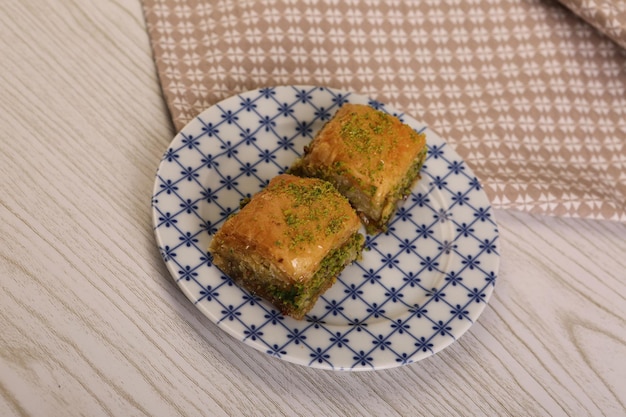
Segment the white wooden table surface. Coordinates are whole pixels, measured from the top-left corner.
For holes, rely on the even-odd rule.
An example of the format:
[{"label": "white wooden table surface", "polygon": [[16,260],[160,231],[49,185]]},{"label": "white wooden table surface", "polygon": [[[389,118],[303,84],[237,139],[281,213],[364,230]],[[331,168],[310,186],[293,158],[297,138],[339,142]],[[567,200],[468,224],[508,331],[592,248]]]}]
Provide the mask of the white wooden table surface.
[{"label": "white wooden table surface", "polygon": [[626,224],[599,221],[551,218],[498,210],[503,258],[495,294],[481,318],[459,341],[432,357],[409,366],[379,372],[345,373],[315,370],[283,362],[245,346],[219,330],[184,297],[166,271],[154,241],[149,202],[157,164],[174,134],[161,96],[140,3],[136,0],[28,1],[7,0],[0,3],[0,341],[0,416],[63,416],[290,415],[319,416],[342,415],[405,416],[415,415],[626,416]]}]

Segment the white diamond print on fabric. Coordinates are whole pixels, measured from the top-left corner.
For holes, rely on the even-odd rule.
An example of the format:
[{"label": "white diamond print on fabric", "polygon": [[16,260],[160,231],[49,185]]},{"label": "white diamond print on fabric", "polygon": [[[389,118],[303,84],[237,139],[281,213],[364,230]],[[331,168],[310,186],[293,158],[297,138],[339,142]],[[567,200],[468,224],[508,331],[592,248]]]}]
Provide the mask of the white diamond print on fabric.
[{"label": "white diamond print on fabric", "polygon": [[534,0],[448,1],[396,1],[376,0],[364,2],[271,0],[247,1],[143,0],[145,15],[164,96],[177,131],[209,106],[234,94],[263,87],[289,84],[326,85],[376,97],[425,121],[431,129],[445,136],[447,141],[480,178],[493,207],[539,213],[626,221],[625,147],[622,142],[626,134],[626,52],[618,46],[624,44],[626,17],[623,1],[599,0],[559,0],[611,37],[605,37],[559,3]]},{"label": "white diamond print on fabric", "polygon": [[[266,353],[288,361],[324,369],[365,370],[386,368],[408,364],[433,354],[455,341],[473,324],[485,307],[494,288],[499,266],[499,237],[491,207],[476,177],[449,145],[419,122],[377,101],[344,91],[320,87],[284,86],[255,90],[221,101],[200,114],[179,133],[164,154],[156,178],[152,203],[155,232],[161,253],[171,274],[185,293],[205,315],[233,336]],[[323,295],[304,321],[284,317],[265,301],[241,289],[212,264],[207,250],[210,238],[228,216],[238,209],[240,200],[261,190],[272,177],[284,171],[298,156],[325,122],[346,102],[364,103],[396,115],[419,131],[426,131],[429,150],[422,177],[391,223],[387,233],[368,237],[363,259],[347,268],[332,287]]]}]

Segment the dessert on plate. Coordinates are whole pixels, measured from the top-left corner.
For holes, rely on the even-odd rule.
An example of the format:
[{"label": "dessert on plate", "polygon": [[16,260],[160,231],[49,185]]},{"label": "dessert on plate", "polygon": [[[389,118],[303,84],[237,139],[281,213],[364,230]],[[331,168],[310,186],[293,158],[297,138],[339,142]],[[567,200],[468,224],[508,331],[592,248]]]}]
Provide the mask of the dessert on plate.
[{"label": "dessert on plate", "polygon": [[300,320],[313,307],[319,296],[333,284],[340,273],[347,265],[360,257],[364,243],[364,237],[359,231],[361,224],[357,215],[346,198],[342,195],[329,182],[315,178],[305,178],[287,174],[281,174],[272,179],[264,189],[256,194],[237,212],[228,218],[212,239],[209,250],[213,258],[213,263],[236,282],[254,294],[261,296],[278,308],[284,314]]},{"label": "dessert on plate", "polygon": [[289,172],[299,176],[320,178],[331,182],[341,193],[347,197],[358,213],[368,233],[377,233],[385,230],[399,203],[409,195],[415,183],[420,178],[420,170],[425,160],[427,151],[425,134],[417,132],[394,116],[366,105],[345,103],[322,128],[309,145],[305,147],[303,156],[290,167]]}]

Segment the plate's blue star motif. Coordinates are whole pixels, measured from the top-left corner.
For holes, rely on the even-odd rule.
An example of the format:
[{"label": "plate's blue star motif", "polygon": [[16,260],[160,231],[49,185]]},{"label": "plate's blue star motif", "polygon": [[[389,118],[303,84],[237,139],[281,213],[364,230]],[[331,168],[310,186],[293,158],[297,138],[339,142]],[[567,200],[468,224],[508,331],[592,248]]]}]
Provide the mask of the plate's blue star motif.
[{"label": "plate's blue star motif", "polygon": [[302,136],[309,136],[312,132],[312,130],[310,126],[310,123],[306,121],[301,121],[296,124],[295,129],[296,133]]},{"label": "plate's blue star motif", "polygon": [[456,231],[460,233],[463,237],[467,237],[474,232],[474,229],[471,224],[461,223],[462,224],[458,225]]},{"label": "plate's blue star motif", "polygon": [[450,271],[446,276],[445,279],[450,285],[455,286],[461,283],[463,279],[461,276],[454,271]]},{"label": "plate's blue star motif", "polygon": [[[331,92],[332,97],[331,100],[333,104],[339,107],[344,104],[348,102],[349,102],[349,100],[348,96],[350,96],[350,93]],[[329,91],[330,93],[330,90],[326,90]]]},{"label": "plate's blue star motif", "polygon": [[357,318],[354,319],[350,320],[347,321],[347,322],[349,326],[353,326],[353,327],[357,332],[366,331],[367,327],[367,323],[363,320],[361,320]]},{"label": "plate's blue star motif", "polygon": [[295,98],[305,104],[311,101],[313,97],[311,96],[309,91],[306,91],[309,89],[301,89],[301,90],[295,93]]},{"label": "plate's blue star motif", "polygon": [[476,177],[472,177],[474,178],[471,178],[468,184],[469,185],[471,189],[473,189],[477,191],[481,190],[481,186],[477,178]]},{"label": "plate's blue star motif", "polygon": [[198,208],[197,204],[190,199],[187,199],[187,200],[183,202],[179,205],[183,210],[189,214],[193,212],[198,209]]},{"label": "plate's blue star motif", "polygon": [[342,305],[335,300],[331,300],[325,307],[328,312],[334,316],[341,314],[341,313],[344,308]]},{"label": "plate's blue star motif", "polygon": [[170,212],[166,212],[165,214],[158,217],[159,222],[158,226],[163,226],[168,227],[172,226],[178,222],[174,215],[173,216]]},{"label": "plate's blue star motif", "polygon": [[269,99],[276,95],[276,90],[273,88],[263,88],[259,90],[258,93],[261,97],[265,99]]},{"label": "plate's blue star motif", "polygon": [[216,232],[217,228],[213,226],[211,222],[210,221],[202,220],[199,224],[198,226],[200,231],[204,231],[208,233],[210,235]]},{"label": "plate's blue star motif", "polygon": [[250,128],[247,128],[238,135],[242,138],[242,142],[246,145],[250,145],[256,142],[256,138],[251,132]]},{"label": "plate's blue star motif", "polygon": [[370,316],[374,318],[378,318],[385,315],[385,310],[380,306],[376,303],[372,303],[366,310],[370,315]]},{"label": "plate's blue star motif", "polygon": [[367,104],[372,107],[378,110],[384,108],[384,104],[376,100],[369,100]]},{"label": "plate's blue star motif", "polygon": [[186,145],[187,145],[188,148],[191,149],[196,146],[199,145],[199,141],[197,140],[192,136],[185,136],[183,133],[182,138],[182,143]]},{"label": "plate's blue star motif", "polygon": [[226,176],[219,180],[219,183],[223,186],[228,190],[237,187],[238,183],[235,178],[233,178],[229,175]]},{"label": "plate's blue star motif", "polygon": [[350,286],[344,290],[348,297],[355,299],[361,295],[363,294],[363,290],[362,290],[354,284],[350,284]]},{"label": "plate's blue star motif", "polygon": [[258,171],[257,170],[251,163],[247,162],[240,167],[240,171],[246,176],[249,177],[256,173]]},{"label": "plate's blue star motif", "polygon": [[472,255],[468,255],[460,262],[465,265],[471,270],[478,267],[480,263],[480,259],[479,261],[478,258],[472,256]]},{"label": "plate's blue star motif", "polygon": [[384,293],[385,297],[389,300],[394,303],[399,302],[404,296],[404,295],[401,289],[397,289],[393,287],[391,289]]},{"label": "plate's blue star motif", "polygon": [[469,317],[469,311],[465,308],[458,304],[449,312],[459,320],[467,319],[470,320]]},{"label": "plate's blue star motif", "polygon": [[266,354],[267,353],[278,358],[281,358],[282,355],[286,355],[287,353],[286,351],[281,348],[278,344],[273,344],[275,345],[272,345],[271,349],[266,350]]},{"label": "plate's blue star motif", "polygon": [[415,317],[420,318],[422,318],[422,316],[427,314],[428,312],[428,310],[418,305],[415,305],[407,311],[411,312]]},{"label": "plate's blue star motif", "polygon": [[448,168],[453,174],[457,175],[461,174],[464,169],[465,169],[464,164],[462,161],[453,161],[449,164]]},{"label": "plate's blue star motif", "polygon": [[335,332],[335,336],[330,337],[329,340],[333,345],[339,348],[340,348],[349,343],[349,339],[347,338],[339,332]]},{"label": "plate's blue star motif", "polygon": [[425,292],[426,297],[431,297],[431,298],[434,302],[438,302],[445,298],[446,294],[443,288],[433,288],[430,290]]},{"label": "plate's blue star motif", "polygon": [[314,114],[317,119],[325,121],[330,119],[331,117],[331,112],[327,109],[323,107],[320,108],[314,112]]},{"label": "plate's blue star motif", "polygon": [[266,149],[261,151],[258,155],[258,156],[262,162],[268,163],[272,162],[273,159],[276,159],[276,155],[270,150]]},{"label": "plate's blue star motif", "polygon": [[313,361],[317,361],[318,363],[322,363],[326,361],[330,358],[330,355],[326,353],[319,347],[317,347],[314,352],[309,355],[313,358]]},{"label": "plate's blue star motif", "polygon": [[312,324],[315,329],[319,329],[319,328],[324,326],[326,324],[325,323],[322,319],[315,315],[309,315],[305,318],[308,323],[312,323]]},{"label": "plate's blue star motif", "polygon": [[171,194],[172,192],[176,192],[179,188],[173,183],[171,179],[169,179],[163,183],[160,184],[159,187],[168,194]]},{"label": "plate's blue star motif", "polygon": [[227,141],[220,145],[220,148],[223,152],[228,158],[232,158],[237,154],[239,153],[237,146],[232,144],[231,141]]},{"label": "plate's blue star motif", "polygon": [[411,212],[404,207],[400,207],[398,210],[396,215],[398,219],[399,219],[404,222],[411,220],[412,214]]},{"label": "plate's blue star motif", "polygon": [[219,162],[217,162],[217,158],[210,154],[200,160],[208,169],[216,168],[219,166]]},{"label": "plate's blue star motif", "polygon": [[390,328],[396,331],[400,334],[403,334],[404,332],[409,330],[410,326],[407,322],[403,322],[400,318],[390,325]]},{"label": "plate's blue star motif", "polygon": [[307,337],[307,336],[302,333],[299,329],[295,328],[294,329],[290,329],[290,330],[286,337],[293,343],[297,345],[304,341]]},{"label": "plate's blue star motif", "polygon": [[291,117],[294,111],[291,104],[285,103],[283,103],[278,105],[277,111],[278,115],[280,115],[284,117]]},{"label": "plate's blue star motif", "polygon": [[452,242],[446,241],[448,240],[445,240],[439,244],[438,249],[441,253],[448,255],[452,251],[456,249],[457,249],[458,245]]},{"label": "plate's blue star motif", "polygon": [[[221,211],[219,213],[222,218],[226,218],[230,216],[233,212],[234,214],[234,209],[231,207],[227,207]],[[227,189],[229,189],[228,187]]]},{"label": "plate's blue star motif", "polygon": [[477,288],[473,288],[468,295],[473,302],[479,303],[485,300],[486,295],[481,289]]},{"label": "plate's blue star motif", "polygon": [[294,145],[293,146],[293,141],[289,138],[285,136],[282,137],[277,139],[277,142],[278,146],[284,150],[293,149]]},{"label": "plate's blue star motif", "polygon": [[372,284],[375,284],[377,281],[381,279],[381,274],[380,276],[377,272],[379,271],[375,271],[372,269],[370,269],[362,276]]},{"label": "plate's blue star motif", "polygon": [[469,197],[468,197],[464,194],[460,192],[458,192],[450,198],[459,205],[462,205],[469,200]]},{"label": "plate's blue star motif", "polygon": [[212,124],[214,123],[206,123],[206,124],[200,120],[200,121],[203,125],[201,129],[201,130],[206,136],[211,137],[215,136],[219,134],[219,130]]},{"label": "plate's blue star motif", "polygon": [[[160,253],[174,279],[194,304],[211,320],[234,337],[273,357],[317,368],[345,370],[370,370],[406,365],[438,352],[459,338],[476,320],[484,309],[495,287],[499,263],[499,236],[492,209],[478,181],[467,164],[439,136],[411,117],[375,99],[323,87],[285,86],[265,88],[231,97],[206,110],[179,132],[163,155],[155,181],[151,202],[154,228]],[[284,316],[265,301],[242,289],[213,265],[207,249],[211,237],[228,217],[238,210],[240,201],[264,188],[271,178],[287,169],[339,107],[348,102],[366,104],[399,117],[418,131],[427,134],[428,152],[420,180],[392,220],[387,233],[368,237],[362,259],[345,269],[336,282],[320,299],[306,318],[300,321]]]},{"label": "plate's blue star motif", "polygon": [[167,245],[161,250],[161,254],[163,258],[166,262],[175,257],[177,255],[176,254],[169,245]]},{"label": "plate's blue star motif", "polygon": [[412,361],[407,353],[403,352],[402,354],[398,355],[398,356],[395,360],[398,364],[402,365],[406,365],[411,363],[414,361]]},{"label": "plate's blue star motif", "polygon": [[430,339],[427,340],[426,338],[422,336],[415,344],[420,351],[425,352],[431,351],[432,353],[433,344],[429,342]]},{"label": "plate's blue star motif", "polygon": [[481,249],[487,252],[487,253],[491,253],[491,252],[496,250],[496,245],[494,242],[495,239],[491,241],[488,239],[484,239],[483,243],[480,244],[479,247]]},{"label": "plate's blue star motif", "polygon": [[182,178],[187,180],[188,181],[193,181],[194,179],[199,177],[199,175],[194,168],[190,167],[188,167],[184,169],[180,173],[182,176]]},{"label": "plate's blue star motif", "polygon": [[372,342],[373,343],[375,348],[377,348],[381,350],[385,350],[385,348],[389,347],[392,343],[386,336],[382,335],[378,335]]},{"label": "plate's blue star motif", "polygon": [[410,271],[403,277],[403,281],[404,281],[411,287],[417,286],[421,282],[421,278],[418,277],[420,276],[414,273],[415,272]]},{"label": "plate's blue star motif", "polygon": [[421,261],[420,260],[420,265],[422,266],[429,271],[438,270],[439,262],[438,262],[434,259],[432,259],[428,256]]},{"label": "plate's blue star motif", "polygon": [[187,265],[183,269],[178,271],[179,275],[179,280],[182,280],[189,281],[196,278],[198,274],[191,266]]},{"label": "plate's blue star motif", "polygon": [[415,230],[416,236],[417,238],[421,238],[428,239],[433,235],[434,231],[428,226],[424,224],[420,225],[418,225]]},{"label": "plate's blue star motif", "polygon": [[444,223],[449,220],[452,216],[452,214],[447,210],[443,208],[438,209],[433,215],[434,219],[439,222]]},{"label": "plate's blue star motif", "polygon": [[164,161],[171,162],[179,158],[179,156],[172,148],[168,149],[163,158]]},{"label": "plate's blue star motif", "polygon": [[240,102],[242,110],[249,112],[254,110],[257,106],[256,102],[250,97],[246,97]]},{"label": "plate's blue star motif", "polygon": [[[236,122],[239,118],[239,116],[237,116],[237,112],[235,112],[231,110],[225,110],[220,116],[224,122],[228,124],[232,124]],[[245,110],[245,108],[241,108],[238,110]]]},{"label": "plate's blue star motif", "polygon": [[401,251],[408,253],[410,253],[416,249],[416,245],[411,241],[408,240],[410,239],[404,239],[403,241],[399,243],[399,247]]},{"label": "plate's blue star motif", "polygon": [[381,258],[381,260],[382,264],[389,268],[392,268],[401,261],[397,260],[399,259],[396,259],[394,254],[389,253],[385,255]]},{"label": "plate's blue star motif", "polygon": [[228,320],[232,321],[236,319],[237,317],[241,315],[241,312],[236,309],[233,305],[229,305],[224,307],[224,308],[221,312],[222,315],[221,320]]},{"label": "plate's blue star motif", "polygon": [[474,217],[476,217],[478,221],[484,222],[490,220],[491,215],[490,210],[490,208],[478,207],[474,213]]},{"label": "plate's blue star motif", "polygon": [[267,323],[269,323],[273,325],[277,325],[281,320],[285,320],[281,313],[273,309],[266,313],[265,312],[264,319],[265,317]]},{"label": "plate's blue star motif", "polygon": [[179,239],[185,246],[189,247],[194,244],[198,242],[198,239],[192,235],[191,236],[191,232],[186,232],[185,234],[180,236]]},{"label": "plate's blue star motif", "polygon": [[208,188],[205,190],[200,191],[200,195],[207,203],[211,204],[216,202],[218,197],[219,193],[214,192],[212,189]]},{"label": "plate's blue star motif", "polygon": [[276,125],[276,121],[275,123],[274,119],[267,115],[262,117],[259,121],[260,124],[265,132],[270,132]]},{"label": "plate's blue star motif", "polygon": [[412,199],[412,200],[417,206],[422,207],[426,206],[430,203],[430,199],[429,199],[427,194],[417,193],[418,194],[413,194]]},{"label": "plate's blue star motif", "polygon": [[441,336],[450,335],[450,331],[452,330],[452,327],[447,325],[447,324],[440,320],[437,324],[432,327],[432,329],[439,333]]},{"label": "plate's blue star motif", "polygon": [[431,183],[431,185],[433,185],[439,189],[440,190],[446,187],[448,184],[445,177],[436,176]]},{"label": "plate's blue star motif", "polygon": [[245,338],[249,338],[253,340],[254,341],[263,336],[263,332],[259,329],[253,324],[243,332],[245,336]]},{"label": "plate's blue star motif", "polygon": [[214,289],[209,285],[204,289],[199,292],[201,296],[202,297],[196,301],[198,302],[203,300],[212,301],[214,297],[219,297],[219,292],[215,289]]},{"label": "plate's blue star motif", "polygon": [[354,356],[353,357],[357,364],[359,364],[362,366],[371,366],[371,362],[373,359],[373,357],[369,356],[369,354],[362,350],[361,350]]},{"label": "plate's blue star motif", "polygon": [[247,304],[252,305],[254,305],[262,300],[263,299],[255,295],[252,295],[247,293],[242,296],[243,300],[247,302]]}]

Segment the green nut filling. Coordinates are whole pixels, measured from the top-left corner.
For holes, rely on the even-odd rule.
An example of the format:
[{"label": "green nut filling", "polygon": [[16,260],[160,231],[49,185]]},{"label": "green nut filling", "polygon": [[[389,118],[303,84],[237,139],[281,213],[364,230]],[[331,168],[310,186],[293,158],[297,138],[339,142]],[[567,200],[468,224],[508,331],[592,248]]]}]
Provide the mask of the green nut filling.
[{"label": "green nut filling", "polygon": [[295,307],[295,309],[299,309],[303,306],[313,297],[317,294],[330,277],[336,277],[344,269],[346,265],[359,258],[364,240],[364,236],[356,232],[346,244],[330,252],[322,261],[320,267],[306,287],[301,284],[295,284],[287,288],[273,285],[266,289],[276,298]]}]

